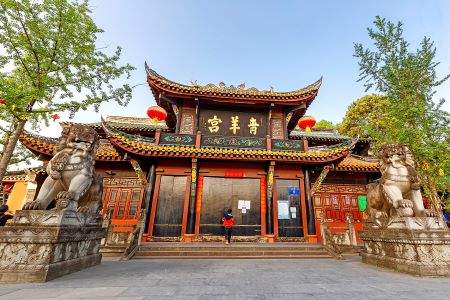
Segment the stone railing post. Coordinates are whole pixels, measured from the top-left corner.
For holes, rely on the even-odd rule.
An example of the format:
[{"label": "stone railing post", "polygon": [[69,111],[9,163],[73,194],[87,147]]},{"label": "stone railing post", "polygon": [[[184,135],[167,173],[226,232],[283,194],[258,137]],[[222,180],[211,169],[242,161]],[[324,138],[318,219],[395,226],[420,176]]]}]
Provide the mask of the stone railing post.
[{"label": "stone railing post", "polygon": [[350,246],[357,246],[356,235],[353,218],[351,213],[347,213],[346,216],[346,221],[348,229],[348,236],[350,244]]}]

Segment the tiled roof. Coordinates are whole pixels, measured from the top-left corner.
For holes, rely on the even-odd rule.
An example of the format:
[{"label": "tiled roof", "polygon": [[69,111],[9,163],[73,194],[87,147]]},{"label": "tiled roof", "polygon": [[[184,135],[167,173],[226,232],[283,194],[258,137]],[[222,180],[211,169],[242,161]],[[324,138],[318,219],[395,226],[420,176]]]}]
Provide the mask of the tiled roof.
[{"label": "tiled roof", "polygon": [[295,161],[307,163],[321,163],[338,160],[349,154],[353,148],[354,144],[345,143],[340,147],[327,151],[319,152],[297,152],[275,151],[244,149],[216,148],[207,147],[203,148],[190,147],[186,146],[162,146],[142,141],[138,141],[119,133],[111,133],[109,136],[111,143],[129,152],[143,156],[164,156],[185,157],[219,159],[246,160],[264,160],[287,161]]},{"label": "tiled roof", "polygon": [[[292,130],[289,136],[290,138],[295,139],[303,139],[321,141],[332,141],[339,142],[356,139],[354,138],[356,137],[352,137],[333,132],[321,131],[315,132],[313,131],[309,133],[307,133],[303,130],[297,128],[293,130]],[[357,141],[366,143],[369,142],[369,139],[363,138],[361,138]]]},{"label": "tiled roof", "polygon": [[[26,132],[21,135],[19,139],[23,145],[35,153],[44,154],[48,156],[54,156],[54,149],[57,143],[58,139],[54,138],[49,138],[34,134]],[[100,139],[98,148],[96,154],[96,160],[102,161],[117,160],[122,160],[123,158],[109,142],[107,139]]]},{"label": "tiled roof", "polygon": [[[148,82],[155,95],[155,88],[159,90],[198,97],[202,97],[208,96],[220,98],[258,100],[274,102],[285,102],[285,103],[312,100],[317,94],[322,82],[322,78],[307,87],[295,91],[287,92],[276,92],[272,89],[264,91],[257,90],[256,88],[250,88],[246,89],[243,84],[236,87],[232,86],[227,86],[221,82],[219,85],[210,84],[203,86],[194,83],[190,86],[174,82],[160,75],[145,64],[145,68],[147,73]],[[157,94],[154,98],[158,99]]]},{"label": "tiled roof", "polygon": [[[302,162],[308,164],[315,164],[342,160],[336,166],[334,170],[339,171],[374,172],[379,172],[378,160],[373,158],[363,157],[350,154],[355,144],[348,141],[337,145],[329,146],[324,146],[317,150],[306,152],[284,151],[273,151],[248,149],[214,148],[209,147],[199,148],[184,146],[173,146],[155,145],[155,140],[121,132],[116,130],[107,131],[109,141],[101,138],[96,159],[102,161],[118,161],[123,160],[123,156],[117,151],[115,147],[121,148],[127,152],[137,154],[141,156],[158,157],[189,157],[215,159],[244,160],[260,160],[291,161]],[[58,140],[54,138],[48,138],[34,134],[26,133],[20,137],[21,142],[28,148],[37,153],[41,153],[49,156],[53,156],[53,150]]]},{"label": "tiled roof", "polygon": [[379,160],[375,158],[370,157],[364,157],[351,154],[348,156],[337,165],[334,170],[336,171],[340,171],[373,172],[380,172],[379,165]]},{"label": "tiled roof", "polygon": [[[147,118],[130,117],[114,116],[108,116],[104,119],[108,122],[108,125],[118,130],[132,131],[147,132],[152,132],[158,129],[164,131],[168,130],[168,127],[164,121],[159,122],[156,124],[153,123],[151,119]],[[102,129],[102,122],[88,123],[79,123],[63,121],[64,122],[60,122],[60,126],[69,126],[73,124],[80,124],[89,126],[95,129]]]}]

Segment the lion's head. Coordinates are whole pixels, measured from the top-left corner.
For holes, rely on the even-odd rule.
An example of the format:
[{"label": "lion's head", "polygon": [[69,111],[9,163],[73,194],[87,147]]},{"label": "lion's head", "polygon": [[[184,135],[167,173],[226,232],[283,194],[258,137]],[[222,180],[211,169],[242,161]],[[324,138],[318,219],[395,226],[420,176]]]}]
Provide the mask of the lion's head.
[{"label": "lion's head", "polygon": [[380,168],[382,172],[390,165],[397,165],[397,166],[401,165],[410,168],[410,167],[415,168],[414,156],[406,145],[398,143],[390,143],[383,145],[380,149],[380,158],[381,166]]},{"label": "lion's head", "polygon": [[82,142],[88,144],[91,150],[91,152],[95,153],[95,149],[98,143],[97,142],[99,138],[98,134],[93,128],[79,124],[73,124],[69,126],[64,126],[62,130],[61,137],[59,138],[58,147],[54,150],[59,151],[67,147],[71,143],[77,143]]}]

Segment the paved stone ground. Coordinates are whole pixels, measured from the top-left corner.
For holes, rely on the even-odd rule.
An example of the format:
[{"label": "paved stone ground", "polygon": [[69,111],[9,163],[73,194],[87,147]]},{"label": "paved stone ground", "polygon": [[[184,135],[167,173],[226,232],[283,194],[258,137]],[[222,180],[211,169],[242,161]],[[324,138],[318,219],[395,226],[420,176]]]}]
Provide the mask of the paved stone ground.
[{"label": "paved stone ground", "polygon": [[353,299],[449,299],[450,291],[450,278],[421,278],[376,268],[361,263],[361,258],[357,256],[350,256],[344,261],[329,259],[304,259],[300,260],[286,259],[249,259],[245,260],[233,259],[222,260],[218,259],[138,259],[126,262],[116,261],[110,258],[104,258],[102,265],[87,269],[43,284],[0,284],[0,299],[24,300],[29,299],[189,299]]}]

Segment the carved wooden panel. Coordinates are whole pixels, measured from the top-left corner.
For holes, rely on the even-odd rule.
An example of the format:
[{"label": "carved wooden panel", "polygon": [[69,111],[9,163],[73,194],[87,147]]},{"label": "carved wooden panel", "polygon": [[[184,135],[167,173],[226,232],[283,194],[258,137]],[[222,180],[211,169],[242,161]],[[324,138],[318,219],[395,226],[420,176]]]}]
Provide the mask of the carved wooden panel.
[{"label": "carved wooden panel", "polygon": [[348,184],[322,184],[315,194],[314,197],[315,215],[318,220],[320,217],[320,213],[323,212],[326,219],[340,222],[344,222],[346,213],[351,213],[355,221],[362,221],[362,214],[359,209],[357,198],[360,195],[366,195],[366,185]]},{"label": "carved wooden panel", "polygon": [[272,151],[282,150],[283,151],[289,151],[304,152],[304,145],[303,141],[295,140],[288,140],[284,139],[284,140],[277,139],[273,139],[272,142]]},{"label": "carved wooden panel", "polygon": [[317,192],[341,193],[359,193],[366,194],[366,185],[361,185],[341,184],[322,184],[317,190]]},{"label": "carved wooden panel", "polygon": [[194,119],[194,115],[188,113],[184,113],[181,121],[180,131],[179,129],[180,134],[193,134],[194,132],[194,123],[195,125]]},{"label": "carved wooden panel", "polygon": [[112,211],[112,219],[137,219],[141,208],[144,191],[144,187],[141,180],[138,178],[116,177],[104,177],[103,202],[103,206],[102,215],[104,216],[108,211]]},{"label": "carved wooden panel", "polygon": [[141,187],[142,183],[140,179],[136,177],[109,177],[104,177],[103,184],[104,182],[104,187],[115,187],[119,186],[128,187],[133,187],[137,186]]},{"label": "carved wooden panel", "polygon": [[280,119],[272,119],[271,122],[271,135],[272,139],[284,139],[284,129],[282,125],[282,120]]},{"label": "carved wooden panel", "polygon": [[227,136],[229,137],[215,136],[202,136],[201,143],[202,146],[215,147],[239,148],[263,149],[266,149],[266,138],[239,137],[233,137]]},{"label": "carved wooden panel", "polygon": [[195,135],[187,134],[180,134],[166,133],[162,133],[160,138],[159,145],[188,145],[192,146],[195,145]]}]

